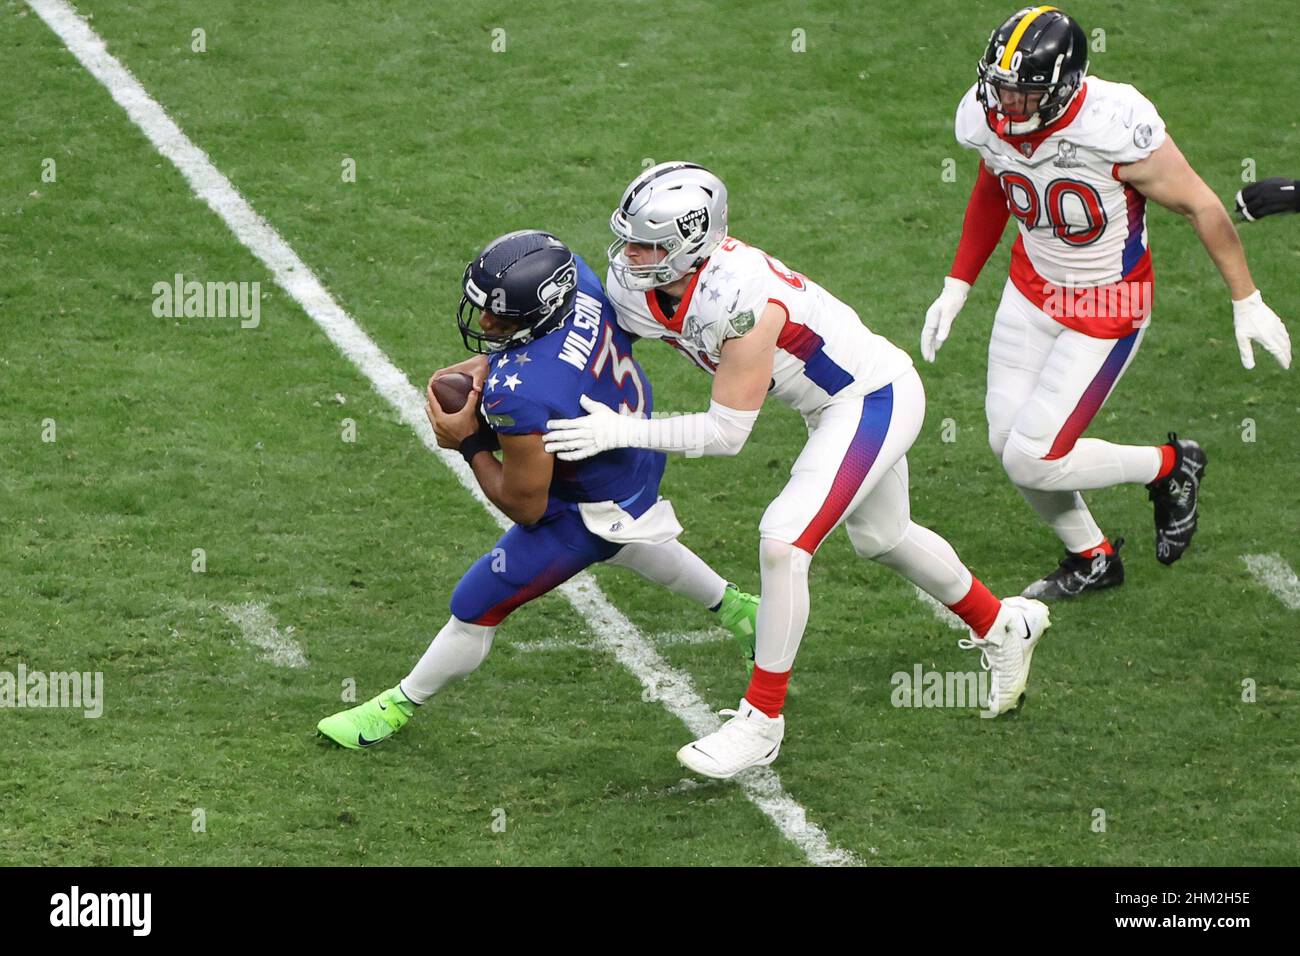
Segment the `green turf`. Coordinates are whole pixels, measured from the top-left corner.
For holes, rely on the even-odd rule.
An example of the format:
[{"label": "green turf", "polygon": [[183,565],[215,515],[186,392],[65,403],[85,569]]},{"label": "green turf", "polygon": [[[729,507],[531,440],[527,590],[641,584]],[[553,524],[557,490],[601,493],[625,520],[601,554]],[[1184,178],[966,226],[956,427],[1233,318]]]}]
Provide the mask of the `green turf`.
[{"label": "green turf", "polygon": [[[673,753],[690,735],[610,657],[586,649],[522,652],[512,642],[582,638],[585,628],[564,599],[551,595],[510,618],[487,665],[429,705],[395,741],[363,755],[329,749],[311,734],[351,678],[363,698],[397,681],[445,618],[449,589],[498,530],[33,14],[12,1],[0,8],[0,76],[13,117],[0,170],[0,316],[0,669],[102,670],[107,703],[98,721],[61,709],[0,711],[0,863],[799,864],[805,858],[729,783],[684,787]],[[599,265],[610,207],[645,159],[689,158],[712,166],[731,187],[732,231],[823,283],[914,356],[922,317],[949,263],[975,161],[952,142],[951,117],[990,28],[1011,9],[997,4],[704,3],[166,3],[84,1],[95,30],[413,380],[462,356],[452,319],[462,264],[489,237],[516,227],[550,228]],[[1210,449],[1203,524],[1194,549],[1173,569],[1155,564],[1145,492],[1122,487],[1089,496],[1106,531],[1130,538],[1127,586],[1055,612],[1022,715],[988,722],[971,711],[893,709],[890,674],[913,668],[968,669],[971,661],[902,580],[858,560],[838,533],[813,564],[813,616],[795,673],[780,775],[834,843],[878,863],[1297,864],[1297,616],[1252,582],[1239,555],[1274,551],[1299,568],[1295,381],[1263,354],[1251,375],[1238,366],[1227,295],[1189,227],[1160,209],[1149,218],[1159,283],[1155,327],[1092,434],[1145,443],[1174,428]],[[1107,30],[1093,72],[1134,83],[1155,101],[1185,153],[1223,198],[1237,191],[1245,158],[1264,175],[1297,175],[1300,131],[1282,106],[1300,96],[1286,5],[1193,3],[1070,7],[1087,27]],[[1055,563],[1058,547],[1007,483],[983,439],[983,356],[1007,252],[992,260],[935,367],[924,367],[928,423],[911,456],[914,516],[949,537],[994,590],[1015,591]],[[673,461],[666,480],[691,546],[744,587],[757,587],[756,526],[804,437],[797,415],[771,407],[739,460]],[[153,317],[151,287],[180,271],[192,279],[262,282],[262,323]],[[1298,221],[1277,219],[1242,229],[1256,280],[1281,316],[1300,322]],[[261,601],[306,647],[308,669],[274,668],[241,642],[218,606]],[[705,615],[615,571],[599,571],[609,596],[650,636],[706,627]],[[729,643],[664,647],[712,706],[734,706],[745,679]],[[664,411],[701,408],[709,382],[668,348],[637,346]],[[44,158],[57,160],[57,183],[40,181]],[[1258,683],[1258,702],[1241,702],[1242,679]],[[206,550],[207,573],[191,572],[192,549]],[[806,31],[807,53],[790,52],[793,29]],[[357,183],[340,178],[344,157],[357,160]],[[942,419],[956,420],[957,442],[941,442]],[[190,52],[196,27],[207,31],[207,53]],[[344,417],[357,422],[357,442],[340,440]],[[1255,420],[1258,441],[1241,441],[1243,418]],[[40,441],[45,418],[56,420],[57,442]],[[957,159],[957,182],[942,181],[944,159]],[[1106,810],[1107,832],[1092,832],[1093,809]],[[506,30],[506,52],[490,52],[495,28]]]}]

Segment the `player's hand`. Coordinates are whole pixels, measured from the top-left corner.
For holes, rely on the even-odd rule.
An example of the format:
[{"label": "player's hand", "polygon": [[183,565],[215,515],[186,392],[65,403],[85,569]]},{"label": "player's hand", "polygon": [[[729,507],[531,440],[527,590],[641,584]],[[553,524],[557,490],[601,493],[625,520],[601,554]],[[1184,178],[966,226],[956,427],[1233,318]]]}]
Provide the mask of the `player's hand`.
[{"label": "player's hand", "polygon": [[454,365],[436,370],[431,378],[437,378],[450,373],[462,372],[471,376],[479,385],[486,379],[489,368],[489,361],[487,356],[482,354],[476,354],[467,359]]},{"label": "player's hand", "polygon": [[1260,292],[1256,290],[1252,295],[1245,299],[1233,301],[1235,335],[1242,364],[1248,370],[1255,367],[1252,343],[1256,342],[1273,355],[1284,369],[1288,369],[1291,362],[1291,346],[1288,332],[1280,318],[1264,303]]},{"label": "player's hand", "polygon": [[1237,211],[1242,218],[1252,222],[1267,216],[1287,212],[1300,212],[1300,182],[1280,177],[1274,177],[1245,186],[1236,194],[1235,203]]},{"label": "player's hand", "polygon": [[626,447],[626,428],[628,419],[599,402],[584,395],[580,397],[581,406],[591,414],[575,419],[548,420],[544,443],[545,451],[556,454],[564,461],[576,461],[588,458],[614,448]]},{"label": "player's hand", "polygon": [[453,450],[458,449],[463,441],[480,430],[484,423],[479,413],[479,402],[482,384],[481,379],[476,375],[474,385],[463,408],[455,413],[449,413],[443,410],[438,402],[432,386],[433,381],[437,376],[436,372],[426,387],[426,415],[433,428],[439,447]]},{"label": "player's hand", "polygon": [[944,289],[927,311],[921,339],[921,355],[928,362],[934,363],[938,351],[949,335],[953,321],[963,307],[971,287],[968,283],[950,276],[944,278]]}]

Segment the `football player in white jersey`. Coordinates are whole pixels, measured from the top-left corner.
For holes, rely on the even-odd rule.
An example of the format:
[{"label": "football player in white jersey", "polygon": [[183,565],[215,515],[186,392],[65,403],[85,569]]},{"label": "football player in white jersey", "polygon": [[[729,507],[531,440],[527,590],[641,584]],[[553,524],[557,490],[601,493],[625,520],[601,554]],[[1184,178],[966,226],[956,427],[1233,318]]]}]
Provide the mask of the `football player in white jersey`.
[{"label": "football player in white jersey", "polygon": [[991,674],[989,710],[999,714],[1016,707],[1026,684],[1033,648],[1049,624],[1046,605],[1019,596],[1000,601],[965,567],[946,540],[910,520],[907,454],[920,429],[926,400],[909,355],[866,328],[852,308],[762,251],[727,235],[727,193],[722,181],[701,166],[674,161],[648,169],[629,185],[610,221],[617,240],[610,246],[607,288],[620,325],[636,336],[663,339],[714,377],[709,411],[667,418],[635,419],[584,398],[584,418],[548,422],[545,448],[570,461],[619,447],[644,447],[693,456],[738,454],[768,393],[802,413],[810,435],[784,489],[766,510],[760,525],[761,592],[754,671],[743,700],[721,729],[681,748],[677,756],[688,768],[707,776],[723,778],[776,759],[784,732],[783,708],[789,676],[809,615],[808,570],[812,556],[829,533],[843,522],[856,553],[892,568],[952,609],[972,630],[961,646],[978,649]]},{"label": "football player in white jersey", "polygon": [[932,363],[981,268],[998,244],[1007,220],[1014,214],[1020,230],[989,344],[986,405],[990,444],[1014,484],[1068,549],[1058,568],[1028,587],[1023,594],[1052,601],[1123,583],[1123,569],[1117,549],[1096,523],[1079,492],[1125,483],[1145,484],[1154,503],[1157,560],[1170,565],[1184,553],[1196,529],[1199,487],[1207,456],[1197,443],[1170,436],[1165,445],[1131,446],[1080,437],[1132,360],[1148,328],[1154,282],[1145,218],[1148,198],[1187,217],[1222,276],[1231,296],[1240,360],[1253,369],[1252,341],[1260,344],[1287,368],[1291,347],[1285,325],[1262,300],[1250,276],[1240,241],[1224,206],[1184,159],[1152,103],[1131,86],[1087,76],[1088,39],[1078,23],[1053,6],[1020,9],[993,32],[978,68],[978,80],[960,100],[956,117],[956,139],[981,157],[979,173],[967,207],[961,239],[942,293],[927,312],[921,340],[922,356]]}]

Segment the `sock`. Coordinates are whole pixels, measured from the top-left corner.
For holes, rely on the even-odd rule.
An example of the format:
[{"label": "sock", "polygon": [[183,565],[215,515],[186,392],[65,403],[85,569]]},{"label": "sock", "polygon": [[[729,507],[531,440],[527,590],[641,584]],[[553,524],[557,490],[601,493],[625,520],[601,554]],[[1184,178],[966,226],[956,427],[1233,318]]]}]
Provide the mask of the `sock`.
[{"label": "sock", "polygon": [[964,621],[978,637],[984,637],[991,628],[1001,610],[1001,603],[978,578],[972,578],[971,588],[962,599],[954,604],[949,605],[949,609]]},{"label": "sock", "polygon": [[422,704],[445,686],[470,674],[483,662],[491,648],[495,627],[477,625],[461,621],[453,616],[443,627],[410,673],[398,685],[402,694],[414,704]]},{"label": "sock", "polygon": [[1101,543],[1078,552],[1072,552],[1076,557],[1085,558],[1095,558],[1099,553],[1108,557],[1114,555],[1114,549],[1108,538],[1103,537]]},{"label": "sock", "polygon": [[755,666],[744,698],[756,709],[773,718],[780,716],[786,697],[790,674],[789,670],[780,673],[767,671],[760,667]]},{"label": "sock", "polygon": [[1161,456],[1161,462],[1155,480],[1160,480],[1168,477],[1173,471],[1177,463],[1177,448],[1172,444],[1166,444],[1156,447]]}]

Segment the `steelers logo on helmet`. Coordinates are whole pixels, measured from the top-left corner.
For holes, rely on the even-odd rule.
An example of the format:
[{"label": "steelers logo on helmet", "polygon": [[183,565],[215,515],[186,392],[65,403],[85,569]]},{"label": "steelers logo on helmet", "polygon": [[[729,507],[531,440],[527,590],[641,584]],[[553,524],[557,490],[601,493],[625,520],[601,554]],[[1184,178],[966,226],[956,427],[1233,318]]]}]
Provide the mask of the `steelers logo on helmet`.
[{"label": "steelers logo on helmet", "polygon": [[1082,87],[1088,66],[1086,35],[1079,24],[1057,7],[1035,6],[1019,10],[992,32],[986,50],[977,67],[977,93],[991,129],[1000,136],[1020,136],[1041,129],[1062,116]]}]

